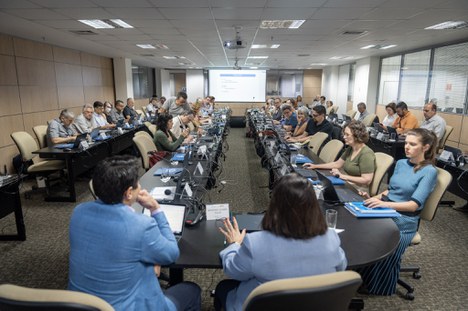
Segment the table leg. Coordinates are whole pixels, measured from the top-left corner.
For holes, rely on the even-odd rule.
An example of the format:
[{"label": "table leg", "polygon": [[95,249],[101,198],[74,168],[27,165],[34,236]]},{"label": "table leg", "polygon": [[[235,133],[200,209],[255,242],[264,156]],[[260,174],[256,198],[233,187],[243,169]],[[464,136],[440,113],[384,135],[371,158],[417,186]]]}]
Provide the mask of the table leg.
[{"label": "table leg", "polygon": [[72,157],[68,157],[65,161],[68,174],[67,183],[69,195],[68,197],[61,197],[49,196],[45,198],[45,201],[50,202],[76,202],[75,178],[75,175],[73,165],[73,161]]}]

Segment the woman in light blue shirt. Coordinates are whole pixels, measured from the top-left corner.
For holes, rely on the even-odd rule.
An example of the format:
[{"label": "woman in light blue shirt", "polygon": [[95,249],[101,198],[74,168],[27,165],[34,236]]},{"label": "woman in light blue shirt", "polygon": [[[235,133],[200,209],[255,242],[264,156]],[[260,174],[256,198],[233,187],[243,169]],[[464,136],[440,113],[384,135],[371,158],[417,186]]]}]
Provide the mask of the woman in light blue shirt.
[{"label": "woman in light blue shirt", "polygon": [[243,303],[252,290],[263,283],[273,280],[330,273],[345,270],[347,263],[344,252],[340,246],[340,240],[335,230],[327,228],[312,185],[308,180],[295,173],[280,178],[273,190],[271,201],[262,223],[263,230],[246,235],[245,229],[240,232],[235,217],[232,224],[229,220],[224,220],[224,228],[219,228],[230,245],[220,252],[225,274],[232,279],[220,281],[215,292],[215,310],[242,310]]},{"label": "woman in light blue shirt", "polygon": [[418,128],[408,131],[405,142],[405,152],[408,159],[398,160],[387,190],[371,198],[367,194],[363,193],[366,198],[365,203],[368,207],[374,207],[383,206],[393,208],[403,215],[393,219],[400,230],[400,241],[395,253],[383,260],[359,271],[363,279],[363,284],[370,294],[383,295],[391,295],[395,293],[400,269],[401,257],[417,231],[420,213],[427,199],[435,187],[437,180],[437,171],[433,164],[435,157],[437,145],[437,138],[434,133],[425,129]]}]

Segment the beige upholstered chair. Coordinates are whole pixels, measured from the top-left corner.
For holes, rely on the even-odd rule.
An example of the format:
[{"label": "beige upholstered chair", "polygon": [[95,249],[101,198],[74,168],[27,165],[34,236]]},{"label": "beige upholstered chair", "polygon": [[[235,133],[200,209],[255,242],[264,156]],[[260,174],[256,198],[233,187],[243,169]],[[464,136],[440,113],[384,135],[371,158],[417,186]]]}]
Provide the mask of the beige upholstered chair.
[{"label": "beige upholstered chair", "polygon": [[334,162],[343,148],[344,145],[340,140],[334,139],[325,144],[325,145],[320,152],[319,156],[321,160],[325,163],[327,163]]},{"label": "beige upholstered chair", "polygon": [[326,139],[327,141],[328,135],[328,134],[322,132],[318,132],[312,136],[307,140],[309,148],[316,154],[318,155],[321,147],[323,144]]},{"label": "beige upholstered chair", "polygon": [[379,188],[384,176],[390,167],[394,162],[394,158],[391,156],[387,154],[381,152],[377,152],[376,154],[375,152],[376,162],[376,170],[375,170],[373,179],[370,185],[369,186],[369,194],[370,196],[374,196],[379,192]]},{"label": "beige upholstered chair", "polygon": [[[436,185],[434,189],[426,201],[423,209],[420,214],[420,219],[428,221],[432,221],[434,219],[437,209],[442,198],[452,180],[452,175],[445,170],[440,168],[436,168],[438,172],[437,177],[437,181]],[[414,289],[411,285],[400,279],[399,278],[398,284],[405,288],[407,292],[404,297],[409,300],[414,300]],[[413,272],[413,278],[418,279],[420,278],[420,266],[408,266],[400,268],[400,272]],[[421,237],[418,231],[411,242],[412,245],[416,245],[420,243]]]},{"label": "beige upholstered chair", "polygon": [[144,169],[147,170],[149,169],[149,161],[148,152],[157,150],[156,145],[155,145],[153,140],[148,133],[144,132],[143,133],[145,134],[135,135],[133,138],[133,140],[138,149],[142,159],[142,164]]},{"label": "beige upholstered chair", "polygon": [[142,110],[138,109],[136,109],[135,112],[139,115],[140,115],[144,112]]},{"label": "beige upholstered chair", "polygon": [[31,153],[39,149],[36,141],[29,133],[22,131],[11,133],[11,137],[17,146],[22,157],[23,163],[28,164],[27,173],[32,174],[38,176],[42,176],[46,177],[46,186],[48,191],[49,186],[48,177],[52,173],[63,170],[65,167],[64,161],[58,160],[47,160],[39,158],[39,156]]},{"label": "beige upholstered chair", "polygon": [[39,147],[42,148],[48,147],[47,146],[47,130],[48,126],[46,125],[39,125],[33,127],[33,131],[39,143]]},{"label": "beige upholstered chair", "polygon": [[443,149],[445,145],[448,138],[452,132],[453,131],[453,127],[448,125],[446,125],[444,136],[442,138],[439,142],[439,144],[438,149],[441,150]]},{"label": "beige upholstered chair", "polygon": [[151,135],[147,132],[145,131],[139,131],[135,133],[134,136],[137,136],[144,135],[150,138],[151,139],[152,139]]},{"label": "beige upholstered chair", "polygon": [[360,275],[353,271],[338,272],[320,275],[278,280],[267,282],[259,286],[252,291],[244,303],[243,308],[246,311],[262,311],[266,310],[270,311],[289,310],[315,310],[340,311],[347,310],[350,302],[362,281]]},{"label": "beige upholstered chair", "polygon": [[371,113],[365,117],[362,121],[363,124],[367,127],[372,126],[373,124],[373,122],[376,117],[376,115]]},{"label": "beige upholstered chair", "polygon": [[352,119],[354,118],[357,112],[356,110],[349,110],[346,112],[346,116],[347,115]]},{"label": "beige upholstered chair", "polygon": [[151,124],[152,126],[152,123],[148,121],[146,121],[143,123],[148,129]]},{"label": "beige upholstered chair", "polygon": [[113,307],[108,303],[102,299],[86,293],[64,290],[38,289],[24,287],[8,284],[2,284],[0,287],[0,310],[15,311],[35,310],[62,311],[114,311]]}]

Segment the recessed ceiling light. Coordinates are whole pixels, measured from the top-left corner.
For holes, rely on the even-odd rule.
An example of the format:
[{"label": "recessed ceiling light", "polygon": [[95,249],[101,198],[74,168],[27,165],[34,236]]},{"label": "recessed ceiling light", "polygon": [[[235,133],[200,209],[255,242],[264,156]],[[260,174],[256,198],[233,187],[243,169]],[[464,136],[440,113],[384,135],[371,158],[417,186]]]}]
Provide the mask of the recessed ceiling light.
[{"label": "recessed ceiling light", "polygon": [[360,48],[362,49],[368,49],[376,47],[376,45],[368,45],[366,46]]},{"label": "recessed ceiling light", "polygon": [[392,48],[398,46],[396,45],[392,44],[394,45],[384,45],[379,48],[382,49],[387,49]]},{"label": "recessed ceiling light", "polygon": [[295,29],[299,28],[305,21],[306,20],[263,20],[261,23],[260,28],[263,29],[276,29],[280,28],[285,29],[283,28]]},{"label": "recessed ceiling light", "polygon": [[174,55],[176,56],[163,56],[163,58],[168,59],[186,59],[186,57],[184,56],[180,56]]},{"label": "recessed ceiling light", "polygon": [[355,58],[352,56],[333,56],[335,57],[331,57],[330,59],[335,60],[340,60],[351,59]]},{"label": "recessed ceiling light", "polygon": [[467,28],[468,26],[468,22],[464,21],[449,21],[445,22],[430,26],[425,28],[427,30],[435,30],[454,29],[460,29]]},{"label": "recessed ceiling light", "polygon": [[325,66],[328,64],[324,63],[314,63],[310,64],[310,66]]},{"label": "recessed ceiling light", "polygon": [[136,44],[136,46],[137,46],[144,49],[155,49],[155,47],[153,45],[149,44]]},{"label": "recessed ceiling light", "polygon": [[109,21],[123,28],[134,28],[133,26],[120,19],[110,19]]},{"label": "recessed ceiling light", "polygon": [[115,28],[115,27],[103,21],[98,19],[93,19],[95,20],[77,20],[80,22],[92,27],[96,29],[110,29]]},{"label": "recessed ceiling light", "polygon": [[270,48],[274,49],[279,48],[280,44],[273,44],[273,46],[272,44]]},{"label": "recessed ceiling light", "polygon": [[157,44],[154,46],[158,49],[169,49],[166,45],[162,44]]},{"label": "recessed ceiling light", "polygon": [[256,59],[268,59],[268,56],[250,56],[247,58]]},{"label": "recessed ceiling light", "polygon": [[258,69],[258,67],[250,67],[250,69]]},{"label": "recessed ceiling light", "polygon": [[254,49],[259,49],[266,48],[269,46],[262,44],[252,44],[251,48]]}]

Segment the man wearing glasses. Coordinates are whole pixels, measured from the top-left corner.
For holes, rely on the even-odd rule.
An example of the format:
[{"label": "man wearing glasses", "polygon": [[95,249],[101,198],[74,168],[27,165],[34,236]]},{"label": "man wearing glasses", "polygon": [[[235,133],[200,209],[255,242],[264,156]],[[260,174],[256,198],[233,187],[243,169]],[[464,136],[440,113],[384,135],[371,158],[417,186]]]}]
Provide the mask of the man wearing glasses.
[{"label": "man wearing glasses", "polygon": [[424,122],[422,123],[420,127],[434,132],[438,138],[439,142],[443,137],[445,133],[446,122],[443,118],[437,115],[437,105],[431,101],[425,105],[423,109],[423,113],[425,118]]},{"label": "man wearing glasses", "polygon": [[161,114],[162,113],[167,113],[175,117],[176,116],[181,115],[185,113],[190,113],[191,111],[190,105],[187,102],[187,94],[184,92],[179,92],[176,97],[172,97],[168,99],[160,109]]},{"label": "man wearing glasses", "polygon": [[293,142],[303,142],[307,140],[312,136],[318,132],[323,132],[328,134],[328,138],[325,142],[329,140],[332,135],[333,130],[333,126],[326,118],[326,109],[323,105],[319,105],[312,108],[312,117],[314,122],[308,122],[307,127],[304,133],[299,136],[289,138],[288,141]]}]

